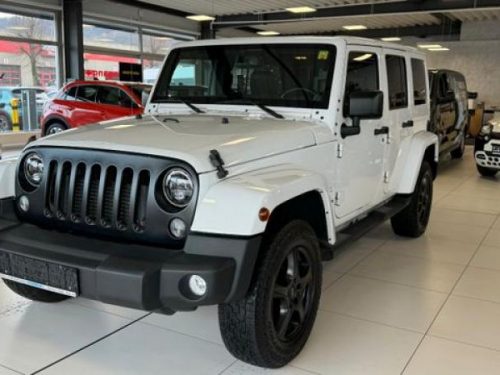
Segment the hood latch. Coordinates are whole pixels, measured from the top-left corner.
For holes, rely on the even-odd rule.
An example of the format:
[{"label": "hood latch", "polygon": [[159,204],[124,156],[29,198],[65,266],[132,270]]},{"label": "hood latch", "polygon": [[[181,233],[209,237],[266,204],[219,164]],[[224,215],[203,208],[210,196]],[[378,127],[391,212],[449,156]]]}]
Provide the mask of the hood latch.
[{"label": "hood latch", "polygon": [[220,153],[216,150],[211,150],[210,153],[209,157],[212,164],[217,170],[217,175],[219,179],[223,179],[224,178],[228,175],[228,171],[224,168],[224,162],[220,155]]}]

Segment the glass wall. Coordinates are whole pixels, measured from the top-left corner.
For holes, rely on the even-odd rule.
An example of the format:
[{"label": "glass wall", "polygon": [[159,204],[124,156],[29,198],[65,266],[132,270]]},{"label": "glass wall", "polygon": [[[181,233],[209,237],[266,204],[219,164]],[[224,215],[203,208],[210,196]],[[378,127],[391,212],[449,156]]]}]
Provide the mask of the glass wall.
[{"label": "glass wall", "polygon": [[[0,10],[0,132],[35,130],[39,127],[39,120],[45,103],[48,99],[48,94],[58,89],[60,85],[58,63],[59,57],[55,17],[52,13],[37,12],[37,14],[18,13]],[[27,100],[33,100],[32,113],[28,114]],[[33,123],[29,124],[28,118],[33,118]]]},{"label": "glass wall", "polygon": [[[62,84],[61,64],[62,40],[57,39],[60,33],[60,13],[56,10],[47,10],[42,7],[29,9],[25,6],[3,5],[0,0],[0,133],[15,131],[32,130],[39,127],[39,121],[48,98],[53,97]],[[143,64],[144,81],[152,84],[156,81],[165,55],[176,41],[194,39],[194,36],[173,33],[159,28],[145,27],[140,24],[115,21],[111,22],[105,19],[86,19],[83,26],[85,80],[119,80],[119,62]],[[27,113],[28,95],[36,108],[36,112]],[[28,125],[27,118],[35,118],[34,124]]]},{"label": "glass wall", "polygon": [[101,20],[86,19],[84,25],[84,42],[85,48],[84,63],[86,79],[119,80],[119,62],[138,63],[143,65],[143,72],[144,82],[152,84],[156,81],[162,65],[164,57],[173,45],[180,40],[190,40],[195,38],[187,36],[168,33],[164,31],[145,27],[121,24],[103,24]]}]

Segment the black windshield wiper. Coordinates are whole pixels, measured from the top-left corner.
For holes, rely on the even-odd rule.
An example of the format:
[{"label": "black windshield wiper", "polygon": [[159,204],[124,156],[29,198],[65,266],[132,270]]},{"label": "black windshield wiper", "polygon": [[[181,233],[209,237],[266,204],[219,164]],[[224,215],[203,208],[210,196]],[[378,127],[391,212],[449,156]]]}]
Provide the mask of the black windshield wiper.
[{"label": "black windshield wiper", "polygon": [[171,99],[163,99],[158,101],[158,102],[165,103],[183,103],[195,112],[199,114],[202,114],[206,112],[202,110],[190,102],[183,99],[173,98]]},{"label": "black windshield wiper", "polygon": [[277,112],[265,105],[254,101],[249,99],[235,99],[233,100],[228,100],[219,102],[216,104],[230,104],[228,103],[247,105],[253,105],[258,107],[265,112],[276,118],[280,119],[284,119],[285,117],[281,114]]}]

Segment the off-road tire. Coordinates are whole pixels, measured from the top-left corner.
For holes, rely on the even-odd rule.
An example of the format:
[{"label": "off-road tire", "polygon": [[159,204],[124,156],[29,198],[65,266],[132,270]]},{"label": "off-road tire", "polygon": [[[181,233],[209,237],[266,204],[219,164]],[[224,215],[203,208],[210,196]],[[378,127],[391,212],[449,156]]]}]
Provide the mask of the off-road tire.
[{"label": "off-road tire", "polygon": [[54,293],[41,289],[36,288],[9,280],[3,278],[3,281],[7,287],[17,294],[25,298],[35,301],[49,303],[55,303],[63,301],[70,297],[63,295]]},{"label": "off-road tire", "polygon": [[68,129],[66,125],[60,122],[54,122],[46,127],[44,136],[47,136],[59,133]]},{"label": "off-road tire", "polygon": [[452,158],[455,159],[461,159],[465,153],[466,137],[464,132],[461,136],[462,139],[461,140],[460,146],[450,152]]},{"label": "off-road tire", "polygon": [[394,233],[400,236],[416,238],[421,236],[425,231],[429,221],[432,203],[433,189],[433,173],[431,167],[427,161],[423,161],[414,192],[411,196],[410,203],[406,208],[391,219],[391,222]]},{"label": "off-road tire", "polygon": [[485,177],[494,177],[497,173],[498,171],[494,169],[489,168],[478,165],[477,164],[477,169],[480,174]]},{"label": "off-road tire", "polygon": [[[227,349],[237,358],[252,365],[268,368],[276,368],[283,367],[298,355],[308,340],[311,331],[316,317],[321,292],[322,276],[322,268],[319,244],[314,231],[309,224],[303,221],[296,220],[282,227],[271,240],[269,246],[264,246],[249,292],[245,298],[237,302],[219,305],[219,321],[222,337]],[[304,315],[303,323],[296,326],[297,331],[290,341],[283,341],[279,336],[272,312],[277,300],[283,303],[275,294],[279,287],[277,279],[287,267],[283,268],[284,262],[288,262],[289,256],[299,249],[304,249],[310,258],[311,279],[307,305],[309,309]],[[296,309],[288,308],[295,314]],[[280,307],[278,318],[282,315]]]}]

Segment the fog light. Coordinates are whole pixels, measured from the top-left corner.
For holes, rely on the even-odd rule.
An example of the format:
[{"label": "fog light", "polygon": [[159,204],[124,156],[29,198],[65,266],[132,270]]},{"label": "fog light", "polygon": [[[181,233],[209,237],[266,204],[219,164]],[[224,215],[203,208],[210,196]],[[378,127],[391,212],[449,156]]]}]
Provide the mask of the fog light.
[{"label": "fog light", "polygon": [[24,212],[28,212],[30,207],[30,203],[29,199],[25,196],[21,196],[19,199],[18,203],[20,210]]},{"label": "fog light", "polygon": [[177,239],[183,239],[186,235],[186,225],[184,221],[178,218],[174,218],[170,223],[170,226],[169,224],[171,234]]},{"label": "fog light", "polygon": [[192,293],[197,296],[204,296],[207,290],[207,286],[206,282],[201,276],[197,275],[192,275],[189,279],[189,287]]}]

